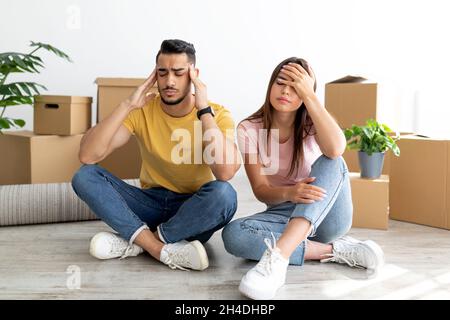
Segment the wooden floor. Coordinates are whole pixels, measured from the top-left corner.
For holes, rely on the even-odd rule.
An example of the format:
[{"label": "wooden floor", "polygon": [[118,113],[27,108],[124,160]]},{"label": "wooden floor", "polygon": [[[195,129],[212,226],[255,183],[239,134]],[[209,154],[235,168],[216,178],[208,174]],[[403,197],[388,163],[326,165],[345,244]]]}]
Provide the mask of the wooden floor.
[{"label": "wooden floor", "polygon": [[[89,255],[88,250],[90,238],[99,231],[110,230],[105,224],[99,221],[10,227],[0,228],[0,299],[243,299],[237,289],[240,279],[255,263],[234,257],[225,252],[219,231],[205,246],[210,259],[210,267],[202,272],[172,270],[147,255],[119,260],[99,261]],[[350,235],[362,239],[371,239],[379,243],[385,252],[386,264],[375,277],[369,277],[365,270],[353,269],[344,265],[330,263],[306,262],[303,267],[289,266],[287,277],[287,283],[279,292],[277,299],[450,299],[450,231],[395,221],[391,221],[388,232],[365,229],[352,229]],[[265,206],[255,201],[245,178],[237,177],[232,181],[238,191],[239,199],[238,217],[256,212]]]}]

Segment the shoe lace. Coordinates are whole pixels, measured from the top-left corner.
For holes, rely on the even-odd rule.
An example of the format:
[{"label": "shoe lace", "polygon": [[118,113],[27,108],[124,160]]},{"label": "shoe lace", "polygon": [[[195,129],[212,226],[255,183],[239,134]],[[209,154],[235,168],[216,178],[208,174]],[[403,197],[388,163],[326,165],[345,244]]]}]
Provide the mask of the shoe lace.
[{"label": "shoe lace", "polygon": [[265,238],[264,241],[268,249],[265,251],[263,256],[259,262],[256,266],[255,270],[265,276],[267,276],[271,274],[273,265],[277,259],[277,254],[278,254],[276,246],[276,241],[275,237],[271,231],[272,239],[272,243],[269,238]]},{"label": "shoe lace", "polygon": [[322,259],[321,262],[330,262],[345,263],[352,267],[360,268],[364,268],[357,262],[362,260],[361,259],[360,255],[359,257],[359,252],[353,248],[349,250],[342,251],[337,251],[333,250],[333,253],[327,254],[324,255],[330,257],[328,258]]},{"label": "shoe lace", "polygon": [[[120,260],[121,260],[129,256],[130,256],[133,251],[133,245],[131,244],[130,246],[129,244],[119,259]],[[118,245],[115,249],[118,251],[119,251],[118,248],[119,250]]]},{"label": "shoe lace", "polygon": [[187,258],[187,255],[184,249],[184,247],[181,248],[173,250],[167,250],[168,255],[167,256],[165,263],[172,269],[178,269],[186,271],[190,271],[190,270],[183,267],[181,265],[190,266],[190,262]]}]

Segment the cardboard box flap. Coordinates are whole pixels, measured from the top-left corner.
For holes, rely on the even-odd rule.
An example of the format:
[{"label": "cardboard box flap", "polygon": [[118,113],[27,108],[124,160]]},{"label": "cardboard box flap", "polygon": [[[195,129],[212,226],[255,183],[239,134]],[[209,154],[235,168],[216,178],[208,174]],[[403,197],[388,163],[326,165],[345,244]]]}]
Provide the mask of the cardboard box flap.
[{"label": "cardboard box flap", "polygon": [[82,96],[73,96],[51,95],[38,95],[34,97],[35,104],[36,103],[66,103],[71,104],[84,103],[82,104],[88,103],[92,103],[92,97]]},{"label": "cardboard box flap", "polygon": [[363,77],[358,76],[354,76],[348,75],[346,76],[330,82],[328,83],[359,83],[367,81],[367,79]]},{"label": "cardboard box flap", "polygon": [[95,79],[95,83],[99,86],[123,87],[136,87],[142,84],[145,80],[145,78],[100,78],[102,77]]}]

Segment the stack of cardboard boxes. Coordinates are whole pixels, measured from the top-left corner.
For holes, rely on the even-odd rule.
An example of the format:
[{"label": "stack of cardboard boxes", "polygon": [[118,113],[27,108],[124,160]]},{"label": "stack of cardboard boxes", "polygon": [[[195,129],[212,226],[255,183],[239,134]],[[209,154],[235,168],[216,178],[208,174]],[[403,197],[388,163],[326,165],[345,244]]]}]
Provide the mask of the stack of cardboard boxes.
[{"label": "stack of cardboard boxes", "polygon": [[[349,128],[353,125],[365,125],[367,119],[375,119],[381,122],[383,112],[382,108],[389,108],[389,106],[380,104],[380,96],[382,92],[379,87],[378,83],[366,81],[366,79],[361,77],[346,76],[326,84],[325,89],[325,106],[330,113],[337,121],[342,129]],[[348,166],[352,192],[352,196],[354,213],[352,226],[355,227],[381,229],[387,229],[389,216],[389,186],[390,152],[386,153],[381,177],[375,180],[365,179],[360,177],[357,151],[353,150],[346,150],[343,156]]]},{"label": "stack of cardboard boxes", "polygon": [[[443,228],[450,229],[450,141],[443,139],[434,139],[406,133],[400,133],[400,139],[397,143],[401,152],[400,157],[394,156],[390,150],[385,155],[382,177],[374,180],[364,179],[360,177],[357,151],[349,150],[345,151],[344,158],[349,168],[354,210],[353,227],[388,229],[388,218]],[[398,108],[395,104],[395,99],[387,99],[384,95],[388,91],[377,83],[367,81],[363,78],[348,76],[326,84],[325,91],[325,105],[327,109],[335,118],[343,129],[354,125],[364,125],[367,119],[371,118],[388,125],[394,130],[398,130]]]},{"label": "stack of cardboard boxes", "polygon": [[[78,157],[80,142],[83,135],[91,126],[92,97],[64,96],[36,96],[34,108],[34,131],[4,131],[0,138],[0,150],[2,150],[0,160],[0,185],[13,184],[48,183],[70,182],[74,174],[81,165]],[[130,96],[145,79],[141,78],[99,78],[95,81],[98,86],[97,97],[97,122],[102,121],[123,101]],[[140,151],[136,140],[133,135],[127,144],[115,151],[103,160],[99,164],[121,179],[134,179],[139,178],[141,166]],[[157,86],[151,88],[151,92],[157,92]]]},{"label": "stack of cardboard boxes", "polygon": [[0,137],[0,148],[1,152],[0,163],[0,185],[13,184],[50,183],[69,182],[81,165],[78,156],[80,142],[84,132],[90,128],[91,120],[91,111],[92,97],[63,96],[37,96],[35,100],[34,113],[34,132],[28,131],[5,131]]}]

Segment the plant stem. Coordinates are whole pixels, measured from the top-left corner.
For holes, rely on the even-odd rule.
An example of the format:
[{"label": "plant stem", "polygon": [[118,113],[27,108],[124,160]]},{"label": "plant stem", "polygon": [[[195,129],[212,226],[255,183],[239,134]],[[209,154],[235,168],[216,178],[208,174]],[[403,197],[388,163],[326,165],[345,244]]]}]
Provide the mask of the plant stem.
[{"label": "plant stem", "polygon": [[39,45],[38,47],[28,54],[27,55],[29,56],[33,54],[33,53],[41,48]]}]

